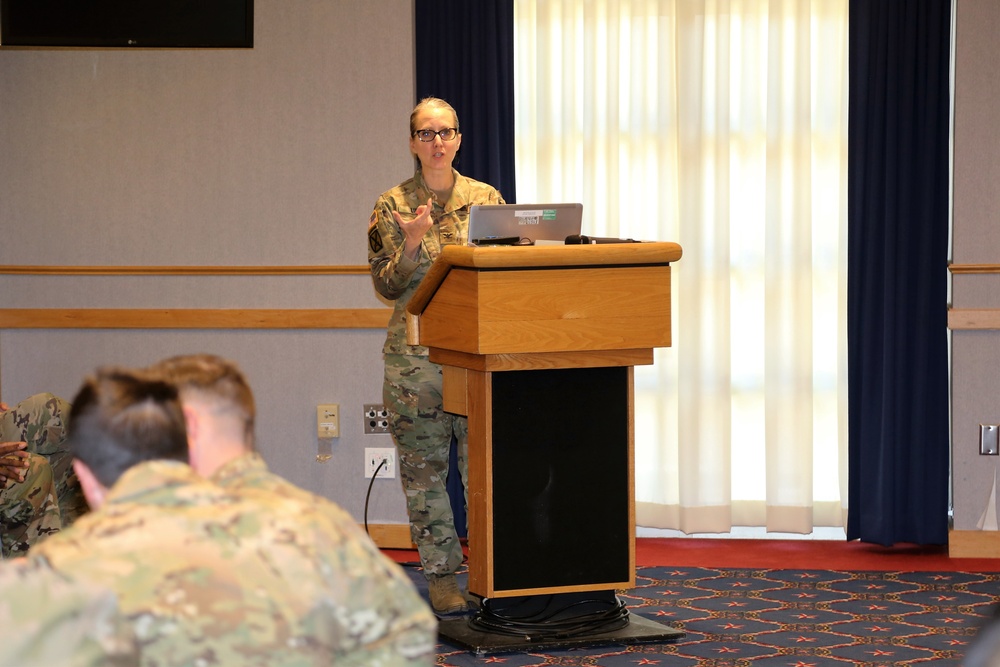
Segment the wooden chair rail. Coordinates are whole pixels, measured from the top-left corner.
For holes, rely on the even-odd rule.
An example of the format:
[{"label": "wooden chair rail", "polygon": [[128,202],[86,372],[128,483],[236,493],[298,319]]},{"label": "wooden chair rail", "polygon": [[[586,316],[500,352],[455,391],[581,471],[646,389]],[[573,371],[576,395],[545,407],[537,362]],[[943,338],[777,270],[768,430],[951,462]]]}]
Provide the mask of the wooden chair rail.
[{"label": "wooden chair rail", "polygon": [[36,309],[0,309],[0,329],[369,329],[385,329],[392,311],[384,308],[326,309],[75,309],[40,308]]},{"label": "wooden chair rail", "polygon": [[110,275],[123,276],[146,275],[176,276],[187,275],[244,276],[275,275],[361,275],[368,274],[370,270],[368,265],[315,266],[51,266],[29,265],[0,265],[0,274],[13,275]]},{"label": "wooden chair rail", "polygon": [[954,274],[991,274],[1000,273],[1000,264],[953,264],[949,266],[949,271]]}]

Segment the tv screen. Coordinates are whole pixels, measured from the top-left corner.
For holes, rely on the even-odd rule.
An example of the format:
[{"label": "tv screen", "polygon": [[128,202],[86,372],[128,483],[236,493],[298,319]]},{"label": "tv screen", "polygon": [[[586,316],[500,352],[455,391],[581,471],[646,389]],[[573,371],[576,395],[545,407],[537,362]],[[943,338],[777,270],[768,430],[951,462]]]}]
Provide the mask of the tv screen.
[{"label": "tv screen", "polygon": [[249,48],[253,46],[253,0],[0,0],[0,46],[55,47],[214,48]]}]

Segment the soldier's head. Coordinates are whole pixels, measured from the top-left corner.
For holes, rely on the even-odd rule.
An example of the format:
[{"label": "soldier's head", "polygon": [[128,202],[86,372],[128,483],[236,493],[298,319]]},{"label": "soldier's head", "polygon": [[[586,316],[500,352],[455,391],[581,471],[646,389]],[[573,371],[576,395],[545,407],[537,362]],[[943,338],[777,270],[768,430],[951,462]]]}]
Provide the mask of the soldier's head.
[{"label": "soldier's head", "polygon": [[209,354],[195,354],[171,357],[155,364],[149,370],[177,387],[184,408],[191,448],[191,464],[202,474],[208,476],[227,461],[254,448],[255,403],[252,391],[243,373],[234,362]]},{"label": "soldier's head", "polygon": [[426,169],[450,169],[461,145],[462,136],[456,111],[450,104],[440,98],[428,97],[420,101],[410,114],[410,149],[420,167]]},{"label": "soldier's head", "polygon": [[118,368],[104,368],[87,378],[73,401],[69,419],[69,444],[74,457],[74,465],[90,505],[97,509],[103,502],[103,492],[115,484],[123,473],[137,464],[152,460],[170,460],[187,462],[188,454],[184,418],[177,390],[170,384],[141,372]]}]

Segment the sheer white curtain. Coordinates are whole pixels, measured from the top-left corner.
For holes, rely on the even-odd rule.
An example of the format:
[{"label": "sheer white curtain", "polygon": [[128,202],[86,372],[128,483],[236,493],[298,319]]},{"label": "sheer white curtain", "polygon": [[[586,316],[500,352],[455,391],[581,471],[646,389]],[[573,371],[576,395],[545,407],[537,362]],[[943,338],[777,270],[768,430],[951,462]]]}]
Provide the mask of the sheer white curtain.
[{"label": "sheer white curtain", "polygon": [[846,238],[847,0],[515,0],[516,159],[518,201],[582,201],[587,234],[679,242],[685,255],[673,267],[674,347],[657,351],[655,365],[636,368],[636,484],[638,525],[693,533],[730,531],[732,526],[764,526],[768,531],[810,533],[814,526],[843,526],[846,500]]}]

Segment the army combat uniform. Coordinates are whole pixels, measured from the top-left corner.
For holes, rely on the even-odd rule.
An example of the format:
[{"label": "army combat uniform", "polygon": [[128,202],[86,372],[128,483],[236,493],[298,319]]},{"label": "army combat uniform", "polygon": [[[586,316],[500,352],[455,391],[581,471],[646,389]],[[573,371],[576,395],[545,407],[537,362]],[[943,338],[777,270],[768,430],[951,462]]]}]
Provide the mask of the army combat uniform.
[{"label": "army combat uniform", "polygon": [[270,494],[304,504],[305,513],[317,512],[331,524],[337,543],[335,555],[339,571],[330,574],[346,580],[356,580],[359,588],[351,597],[336,601],[340,614],[354,613],[359,620],[355,628],[362,641],[353,641],[344,651],[352,664],[399,666],[429,665],[434,663],[437,631],[437,620],[400,566],[383,555],[347,512],[331,501],[300,488],[268,470],[266,463],[258,453],[248,453],[225,464],[212,477],[212,481],[235,493]]},{"label": "army combat uniform", "polygon": [[21,555],[36,541],[72,524],[76,518],[89,509],[72,466],[72,458],[67,441],[66,421],[71,407],[66,401],[47,392],[29,397],[0,415],[0,442],[26,442],[29,455],[29,465],[24,482],[9,480],[0,493],[0,527],[4,557]]},{"label": "army combat uniform", "polygon": [[467,419],[444,412],[441,395],[442,379],[440,366],[429,361],[427,347],[406,345],[405,307],[443,246],[464,243],[467,237],[469,208],[476,204],[504,204],[501,194],[490,185],[464,177],[454,170],[454,186],[449,200],[443,205],[435,200],[431,216],[434,222],[423,238],[419,259],[415,261],[403,255],[405,238],[392,214],[396,210],[405,220],[415,217],[417,208],[433,197],[418,168],[413,178],[379,196],[370,219],[368,235],[369,261],[375,287],[380,295],[395,302],[383,350],[385,365],[383,400],[389,414],[389,427],[398,450],[400,475],[406,498],[412,540],[416,545],[427,577],[454,573],[461,564],[463,557],[446,488],[451,440],[453,435],[458,439],[459,465],[464,485],[466,481]]},{"label": "army combat uniform", "polygon": [[[107,493],[102,507],[81,517],[73,526],[32,547],[26,560],[43,560],[65,577],[112,589],[118,596],[119,613],[129,622],[140,650],[141,665],[239,665],[243,667],[306,667],[316,665],[399,665],[405,660],[391,651],[356,653],[356,649],[377,640],[383,621],[367,603],[385,599],[377,577],[344,576],[351,571],[341,532],[334,529],[320,510],[273,493],[234,493],[197,475],[186,463],[160,460],[137,464],[124,473]],[[22,592],[18,586],[0,587],[0,598],[17,602]],[[415,646],[422,657],[429,654],[427,646]]]},{"label": "army combat uniform", "polygon": [[[59,531],[62,527],[52,470],[44,456],[29,453],[28,462],[24,480],[9,479],[0,493],[0,542],[4,559],[22,556],[28,551],[31,545],[46,537]],[[1,438],[0,442],[10,442]]]},{"label": "army combat uniform", "polygon": [[111,589],[87,582],[74,581],[51,569],[45,560],[17,559],[4,564],[0,571],[0,623],[6,632],[0,656],[0,667],[139,667],[139,651],[130,625],[118,612],[117,597]]}]

